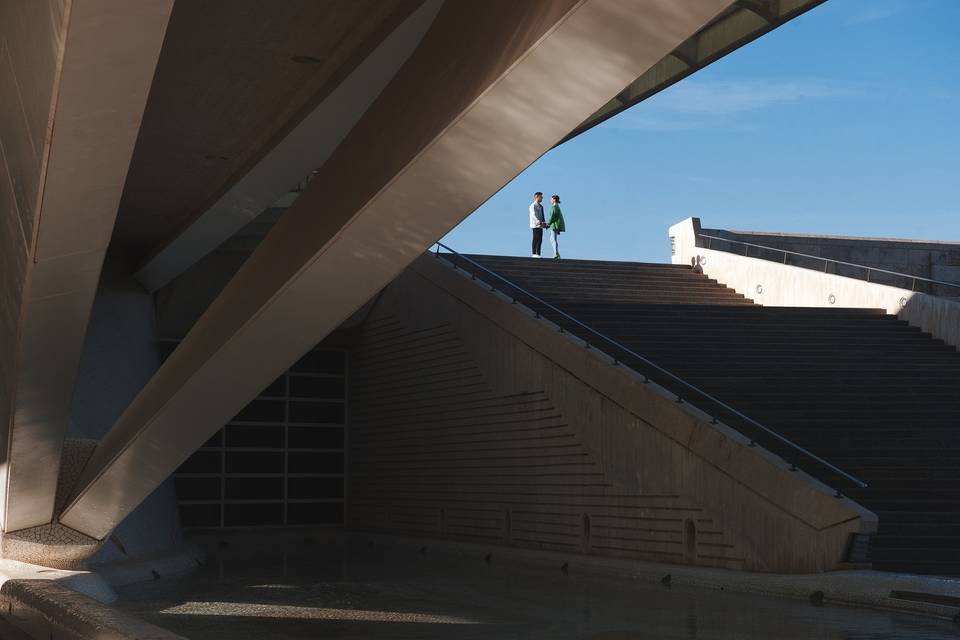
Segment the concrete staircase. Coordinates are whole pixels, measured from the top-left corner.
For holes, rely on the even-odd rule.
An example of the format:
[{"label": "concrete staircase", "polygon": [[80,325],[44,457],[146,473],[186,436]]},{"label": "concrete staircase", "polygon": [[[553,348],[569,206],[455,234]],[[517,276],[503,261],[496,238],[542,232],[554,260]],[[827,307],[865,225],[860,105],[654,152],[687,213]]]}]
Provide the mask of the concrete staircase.
[{"label": "concrete staircase", "polygon": [[[960,355],[956,350],[879,310],[851,309],[762,307],[686,266],[678,265],[469,256],[486,267],[868,483],[869,489],[844,488],[844,492],[880,516],[880,529],[872,544],[872,561],[875,569],[960,576]],[[839,481],[812,463],[757,435],[759,442],[836,487]],[[518,298],[578,336],[588,338],[583,329],[519,294]],[[643,372],[645,365],[598,340],[596,346]],[[477,275],[504,290],[510,290],[490,275]],[[703,401],[689,400],[709,412]]]}]

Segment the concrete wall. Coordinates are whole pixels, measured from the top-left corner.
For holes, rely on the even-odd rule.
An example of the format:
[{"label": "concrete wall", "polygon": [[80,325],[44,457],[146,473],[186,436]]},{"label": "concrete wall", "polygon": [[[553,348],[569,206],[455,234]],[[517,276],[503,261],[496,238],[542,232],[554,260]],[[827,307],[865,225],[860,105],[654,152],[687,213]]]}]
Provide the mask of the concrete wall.
[{"label": "concrete wall", "polygon": [[951,299],[886,285],[757,258],[751,258],[726,251],[706,248],[700,234],[699,219],[689,218],[669,228],[669,234],[674,248],[673,263],[699,265],[709,276],[764,305],[775,306],[841,307],[856,308],[881,308],[955,347],[960,346],[960,303]]},{"label": "concrete wall", "polygon": [[[134,279],[128,266],[107,260],[94,304],[79,371],[68,431],[68,439],[98,440],[106,433],[129,403],[159,367],[157,331],[153,298]],[[119,525],[91,562],[95,565],[168,551],[182,544],[172,480],[167,480],[136,510]]]},{"label": "concrete wall", "polygon": [[428,256],[419,260],[386,289],[373,308],[352,355],[349,462],[348,525],[356,529],[483,541],[523,547],[770,572],[817,572],[840,567],[849,535],[874,531],[877,518],[849,500],[834,498],[831,491],[743,439],[686,404],[677,406],[670,395],[571,338]]},{"label": "concrete wall", "polygon": [[[703,234],[796,252],[940,281],[960,284],[960,243],[921,241],[900,239],[851,237],[703,229]],[[910,279],[881,273],[871,272],[871,281],[909,289],[913,285]],[[917,282],[917,290],[937,295],[960,296],[960,288],[943,287]],[[827,272],[864,279],[866,270],[830,264]],[[737,253],[744,252],[744,246],[715,241],[702,243],[712,248]],[[803,258],[791,256],[788,263],[807,267]],[[805,261],[815,268],[824,269],[821,261]],[[768,252],[778,260],[783,255],[776,252]],[[751,247],[751,254],[756,255],[759,250]]]},{"label": "concrete wall", "polygon": [[[18,380],[19,341],[23,299],[28,289],[29,258],[33,253],[48,127],[54,103],[54,90],[61,62],[65,32],[65,0],[46,0],[34,2],[0,2],[0,420],[4,421],[0,443],[0,458],[6,458],[9,435],[5,429],[13,420]],[[0,494],[5,490],[4,480],[0,478]]]}]

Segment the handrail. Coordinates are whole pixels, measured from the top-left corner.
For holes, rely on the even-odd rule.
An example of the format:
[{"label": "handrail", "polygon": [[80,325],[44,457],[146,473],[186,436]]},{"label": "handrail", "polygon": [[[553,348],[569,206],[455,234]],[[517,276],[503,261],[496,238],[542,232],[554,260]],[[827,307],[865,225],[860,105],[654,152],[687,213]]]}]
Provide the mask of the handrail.
[{"label": "handrail", "polygon": [[[436,245],[436,256],[439,257],[441,248],[487,273],[573,323],[644,363],[648,367],[700,397],[714,404],[724,412],[732,415],[763,432],[811,460],[816,462],[861,488],[867,488],[867,484],[806,449],[744,414],[690,383],[656,364],[613,339],[596,330],[490,269],[438,241]],[[719,421],[715,414],[712,420],[713,425]],[[684,402],[678,393],[676,403]],[[838,497],[842,496],[840,490],[834,487]],[[796,470],[796,465],[791,462],[791,470]],[[612,356],[615,365],[619,363],[618,359]],[[754,446],[755,440],[751,437],[750,446]],[[649,376],[644,374],[645,382],[649,382]],[[589,343],[585,339],[586,345],[589,349]],[[541,313],[535,311],[538,318]],[[515,302],[517,297],[511,296]]]},{"label": "handrail", "polygon": [[825,265],[824,269],[826,273],[826,265],[830,263],[864,269],[867,273],[866,281],[870,283],[870,272],[874,271],[904,278],[912,279],[911,291],[915,291],[916,281],[921,281],[943,286],[952,287],[960,290],[960,284],[941,281],[914,275],[853,263],[788,250],[779,248],[751,243],[733,239],[698,233],[698,238],[706,238],[710,240],[706,249],[712,249],[712,240],[716,240],[747,246],[743,257],[748,257],[749,247],[780,252],[784,253],[784,264],[786,264],[786,255],[792,255],[824,261]]}]

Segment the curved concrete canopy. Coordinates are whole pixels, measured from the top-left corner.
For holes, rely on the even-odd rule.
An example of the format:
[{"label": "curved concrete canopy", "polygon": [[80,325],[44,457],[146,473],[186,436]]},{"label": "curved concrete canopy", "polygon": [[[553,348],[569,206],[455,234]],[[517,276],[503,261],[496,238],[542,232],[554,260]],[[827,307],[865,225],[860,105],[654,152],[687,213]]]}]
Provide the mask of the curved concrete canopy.
[{"label": "curved concrete canopy", "polygon": [[195,218],[191,225],[144,264],[135,275],[150,292],[156,291],[234,234],[284,195],[302,178],[321,166],[362,116],[419,43],[438,12],[443,0],[427,0],[392,33],[338,86],[282,140],[208,209]]},{"label": "curved concrete canopy", "polygon": [[103,440],[83,473],[76,493],[60,517],[63,524],[101,539],[182,461],[266,385],[376,293],[435,241],[592,113],[729,5],[729,0],[560,0],[544,3],[499,0],[480,3],[446,3],[422,43],[296,201]]},{"label": "curved concrete canopy", "polygon": [[[112,250],[135,264],[143,263],[192,224],[197,216],[209,209],[361,64],[424,0],[178,0],[174,5],[129,172],[112,241]],[[293,187],[304,175],[294,175],[287,187]]]},{"label": "curved concrete canopy", "polygon": [[578,126],[558,144],[562,144],[626,110],[791,20],[824,3],[827,0],[738,0],[734,4],[681,44],[619,93],[599,110]]},{"label": "curved concrete canopy", "polygon": [[[392,73],[405,59],[419,38],[435,8],[424,6],[409,18],[298,126],[206,210],[196,215],[191,224],[160,248],[138,271],[137,278],[149,291],[155,291],[181,273],[261,212],[283,198],[284,192],[325,162],[334,142],[338,143],[376,96]],[[629,108],[820,4],[826,0],[738,0],[734,4],[670,52],[563,139],[561,144]]]}]

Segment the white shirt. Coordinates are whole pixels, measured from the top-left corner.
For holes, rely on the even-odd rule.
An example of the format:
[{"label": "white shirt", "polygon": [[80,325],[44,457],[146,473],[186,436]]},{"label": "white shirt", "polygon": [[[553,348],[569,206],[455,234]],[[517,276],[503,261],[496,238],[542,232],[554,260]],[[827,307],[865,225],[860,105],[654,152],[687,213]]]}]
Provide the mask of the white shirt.
[{"label": "white shirt", "polygon": [[542,204],[538,203],[535,201],[529,206],[530,224],[530,228],[537,228],[541,226],[541,224],[545,223],[544,213]]}]

